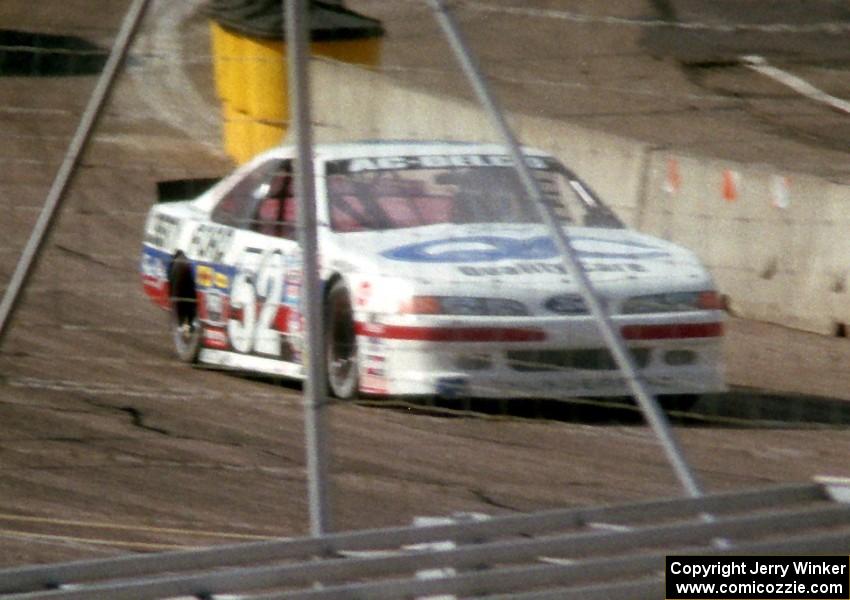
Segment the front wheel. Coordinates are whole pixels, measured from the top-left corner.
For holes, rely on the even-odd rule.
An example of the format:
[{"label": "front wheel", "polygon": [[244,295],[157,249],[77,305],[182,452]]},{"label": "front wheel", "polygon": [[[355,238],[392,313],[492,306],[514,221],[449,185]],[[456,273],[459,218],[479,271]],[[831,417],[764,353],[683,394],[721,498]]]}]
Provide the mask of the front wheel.
[{"label": "front wheel", "polygon": [[326,299],[325,310],[326,335],[325,342],[325,354],[329,392],[334,396],[341,399],[350,399],[356,395],[358,388],[358,371],[357,348],[353,314],[349,292],[342,280],[336,280],[331,286]]}]

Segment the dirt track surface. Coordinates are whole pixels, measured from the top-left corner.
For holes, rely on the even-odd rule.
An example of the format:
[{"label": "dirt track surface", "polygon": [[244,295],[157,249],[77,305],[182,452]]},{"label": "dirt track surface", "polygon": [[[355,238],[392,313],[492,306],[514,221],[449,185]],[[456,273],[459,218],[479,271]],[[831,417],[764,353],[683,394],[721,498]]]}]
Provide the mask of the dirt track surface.
[{"label": "dirt track surface", "polygon": [[[0,565],[12,565],[307,533],[307,516],[302,415],[298,388],[181,366],[172,358],[166,316],[144,299],[136,270],[142,225],[158,179],[221,174],[230,167],[217,149],[215,128],[187,134],[186,125],[209,117],[186,103],[180,89],[154,88],[162,66],[153,56],[139,56],[122,80],[74,184],[64,212],[0,356]],[[331,409],[333,513],[337,530],[406,524],[416,515],[445,515],[456,511],[511,512],[679,495],[681,490],[650,431],[628,413],[579,415],[555,409],[559,418],[519,418],[518,414],[441,416],[418,407],[394,409],[348,404]],[[727,345],[728,379],[739,388],[727,397],[710,398],[696,408],[700,416],[675,427],[689,458],[710,491],[805,480],[817,474],[849,476],[850,432],[841,400],[850,399],[850,343],[751,322],[731,320]],[[0,281],[7,281],[95,79],[89,77],[5,78],[0,87],[0,116],[6,144],[0,159]],[[73,19],[56,22],[54,14],[26,14],[18,0],[4,3],[0,16],[20,18],[23,27],[69,27],[100,42],[115,30],[122,14],[115,1],[64,3]],[[823,416],[821,425],[801,424],[814,405]],[[787,414],[761,410],[776,403],[800,409]],[[186,36],[186,43],[200,43],[199,33]],[[196,81],[204,81],[203,65],[199,66]]]}]

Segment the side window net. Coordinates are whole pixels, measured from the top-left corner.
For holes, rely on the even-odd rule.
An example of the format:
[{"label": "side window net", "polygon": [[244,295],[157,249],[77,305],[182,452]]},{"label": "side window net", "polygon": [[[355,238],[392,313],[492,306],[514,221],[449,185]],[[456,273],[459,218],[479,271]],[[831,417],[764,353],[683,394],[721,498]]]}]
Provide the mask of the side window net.
[{"label": "side window net", "polygon": [[236,228],[250,228],[257,202],[265,195],[271,174],[280,171],[284,161],[276,159],[264,163],[248,174],[224,195],[213,210],[211,216],[211,221]]},{"label": "side window net", "polygon": [[255,208],[252,215],[250,228],[254,231],[269,236],[293,239],[297,238],[297,220],[296,209],[297,203],[294,193],[293,179],[288,161],[279,167],[257,191]]}]

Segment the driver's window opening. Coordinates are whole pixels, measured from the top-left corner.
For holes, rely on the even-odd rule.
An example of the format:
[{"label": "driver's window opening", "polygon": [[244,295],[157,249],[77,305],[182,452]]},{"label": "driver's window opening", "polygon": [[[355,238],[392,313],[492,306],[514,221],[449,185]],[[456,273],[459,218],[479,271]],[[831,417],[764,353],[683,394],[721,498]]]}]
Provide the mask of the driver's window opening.
[{"label": "driver's window opening", "polygon": [[280,164],[266,180],[254,189],[252,201],[254,208],[250,221],[250,229],[260,234],[289,239],[297,239],[297,202],[294,191],[294,182],[289,161]]},{"label": "driver's window opening", "polygon": [[296,232],[296,202],[293,189],[293,179],[289,173],[276,173],[269,182],[257,189],[260,192],[252,225],[252,230],[265,235],[294,239]]}]

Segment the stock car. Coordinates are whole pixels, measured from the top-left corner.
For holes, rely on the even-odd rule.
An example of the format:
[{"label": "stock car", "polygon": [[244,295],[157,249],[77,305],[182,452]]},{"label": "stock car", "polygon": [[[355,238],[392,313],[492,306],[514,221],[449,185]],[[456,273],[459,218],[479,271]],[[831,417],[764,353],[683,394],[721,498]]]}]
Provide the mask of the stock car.
[{"label": "stock car", "polygon": [[[328,392],[341,399],[356,396],[574,397],[627,395],[629,390],[536,208],[529,200],[505,147],[480,143],[371,141],[320,145],[315,148],[315,184],[324,341]],[[256,157],[194,199],[158,202],[151,208],[145,224],[141,271],[145,291],[157,305],[169,312],[176,355],[187,362],[295,379],[304,377],[304,330],[302,314],[302,257],[298,240],[292,170],[295,148],[281,146]],[[629,230],[581,179],[546,152],[524,147],[524,159],[565,230],[577,256],[629,348],[650,390],[656,394],[694,395],[723,389],[720,348],[723,331],[722,303],[709,274],[693,253],[669,242]]]}]

